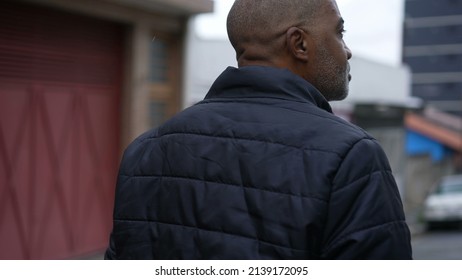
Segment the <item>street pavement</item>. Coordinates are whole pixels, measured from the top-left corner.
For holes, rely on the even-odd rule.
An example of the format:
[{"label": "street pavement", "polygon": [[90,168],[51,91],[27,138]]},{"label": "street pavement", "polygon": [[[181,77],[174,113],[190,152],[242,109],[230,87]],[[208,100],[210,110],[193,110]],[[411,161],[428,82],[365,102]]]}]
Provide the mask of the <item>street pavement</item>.
[{"label": "street pavement", "polygon": [[436,230],[423,232],[417,235],[413,235],[412,238],[413,256],[415,260],[462,260],[462,229],[458,228],[445,228]]}]

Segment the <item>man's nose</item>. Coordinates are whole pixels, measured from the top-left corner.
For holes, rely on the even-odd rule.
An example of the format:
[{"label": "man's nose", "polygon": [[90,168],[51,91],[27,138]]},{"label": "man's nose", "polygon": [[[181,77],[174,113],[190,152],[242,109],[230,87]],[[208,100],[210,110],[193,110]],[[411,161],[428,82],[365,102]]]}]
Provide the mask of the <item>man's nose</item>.
[{"label": "man's nose", "polygon": [[348,60],[351,59],[352,55],[352,52],[351,51],[347,45],[345,45],[345,49],[347,53],[347,58]]}]

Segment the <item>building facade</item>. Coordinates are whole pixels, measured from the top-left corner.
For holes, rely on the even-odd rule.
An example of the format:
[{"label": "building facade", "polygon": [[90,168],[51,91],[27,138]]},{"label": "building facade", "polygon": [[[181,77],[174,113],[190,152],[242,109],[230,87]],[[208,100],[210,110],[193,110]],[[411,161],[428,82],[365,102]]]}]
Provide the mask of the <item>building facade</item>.
[{"label": "building facade", "polygon": [[405,118],[406,132],[406,152],[408,156],[407,173],[407,189],[409,193],[406,204],[411,210],[420,208],[429,190],[438,179],[443,176],[462,172],[462,142],[462,0],[406,0],[403,39],[403,63],[408,65],[412,73],[412,95],[421,98],[426,103],[425,110],[408,113]]},{"label": "building facade", "polygon": [[446,112],[462,116],[462,0],[405,0],[405,17],[403,37],[403,62],[411,67],[412,73],[412,95],[424,99],[429,105]]},{"label": "building facade", "polygon": [[122,150],[133,138],[176,113],[182,106],[183,57],[188,18],[197,13],[212,12],[213,0],[5,0],[0,3],[0,259],[56,259],[77,258],[103,250],[107,245],[109,232],[112,227],[112,216],[115,181]]}]

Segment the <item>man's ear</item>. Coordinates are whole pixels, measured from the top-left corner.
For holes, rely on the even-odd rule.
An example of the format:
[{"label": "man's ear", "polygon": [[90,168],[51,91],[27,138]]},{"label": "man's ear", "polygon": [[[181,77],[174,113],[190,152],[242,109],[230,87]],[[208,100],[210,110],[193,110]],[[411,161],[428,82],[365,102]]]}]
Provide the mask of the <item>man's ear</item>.
[{"label": "man's ear", "polygon": [[305,62],[309,61],[308,60],[309,48],[306,33],[305,31],[297,27],[290,27],[286,33],[286,37],[287,45],[291,54],[298,60]]}]

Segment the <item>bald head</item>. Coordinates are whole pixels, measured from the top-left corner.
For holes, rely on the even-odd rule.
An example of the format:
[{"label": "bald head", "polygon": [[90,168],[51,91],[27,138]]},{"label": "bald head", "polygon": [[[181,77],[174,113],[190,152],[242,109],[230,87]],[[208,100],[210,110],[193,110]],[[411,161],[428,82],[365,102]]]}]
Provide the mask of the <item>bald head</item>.
[{"label": "bald head", "polygon": [[288,28],[292,26],[307,26],[315,24],[316,16],[324,0],[236,0],[229,13],[227,21],[227,28],[230,41],[236,51],[238,62],[242,60],[265,60],[272,58],[280,52],[284,44],[284,35]]}]

